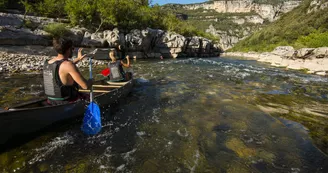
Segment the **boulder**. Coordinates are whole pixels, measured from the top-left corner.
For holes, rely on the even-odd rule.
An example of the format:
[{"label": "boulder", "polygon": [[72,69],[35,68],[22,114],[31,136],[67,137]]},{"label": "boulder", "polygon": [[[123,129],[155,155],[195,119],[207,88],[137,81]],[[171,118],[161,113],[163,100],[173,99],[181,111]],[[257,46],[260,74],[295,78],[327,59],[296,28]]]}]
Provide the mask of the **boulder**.
[{"label": "boulder", "polygon": [[[172,53],[170,48],[162,48],[158,50],[160,51],[159,52],[162,54],[171,54]],[[173,53],[174,53],[174,52],[173,51]]]},{"label": "boulder", "polygon": [[247,22],[257,24],[263,24],[264,22],[264,18],[263,20],[260,16],[256,15],[253,15],[249,16],[245,16]]},{"label": "boulder", "polygon": [[185,37],[179,34],[177,34],[173,32],[166,32],[163,36],[161,40],[161,43],[157,46],[160,47],[176,48],[180,48],[184,46],[185,38]]},{"label": "boulder", "polygon": [[328,7],[328,2],[323,1],[319,0],[312,0],[309,7],[308,8],[307,14],[308,13],[310,13],[315,12],[319,10],[322,10]]},{"label": "boulder", "polygon": [[173,53],[177,54],[181,52],[182,52],[182,48],[171,48],[169,52],[172,54],[175,54]]},{"label": "boulder", "polygon": [[317,58],[328,58],[328,47],[319,47],[321,48],[316,48],[313,52],[314,57]]},{"label": "boulder", "polygon": [[86,30],[85,28],[80,28],[76,27],[71,29],[70,28],[70,32],[69,36],[71,40],[72,38],[72,40],[74,44],[74,45],[78,46],[82,45],[83,40]]},{"label": "boulder", "polygon": [[152,53],[147,53],[147,57],[150,58],[161,58],[159,57],[163,54],[159,53],[151,52]]},{"label": "boulder", "polygon": [[239,25],[242,25],[246,22],[244,18],[239,18],[235,16],[234,15],[232,22],[233,22]]},{"label": "boulder", "polygon": [[142,30],[143,39],[142,44],[142,49],[147,52],[150,52],[155,50],[158,45],[161,45],[161,41],[163,36],[165,33],[163,30],[147,28],[148,29]]},{"label": "boulder", "polygon": [[12,26],[8,26],[10,27],[4,27],[0,28],[0,45],[40,45],[47,46],[51,45],[51,39],[49,39],[48,34],[39,30],[34,31],[32,32],[31,30],[22,28],[23,29],[17,29]]},{"label": "boulder", "polygon": [[82,43],[80,43],[84,46],[91,47],[101,47],[105,44],[105,40],[103,38],[103,33],[92,33],[92,34],[88,32],[85,32]]},{"label": "boulder", "polygon": [[125,41],[124,34],[119,32],[120,31],[116,28],[114,28],[113,31],[107,30],[106,30],[103,32],[104,38],[107,42],[110,47],[113,47],[115,43],[117,43],[121,45],[125,45]]},{"label": "boulder", "polygon": [[23,20],[15,15],[16,14],[4,13],[0,13],[0,26],[12,26],[19,27],[23,25]]},{"label": "boulder", "polygon": [[192,38],[191,36],[190,41],[188,45],[188,48],[199,48],[200,44],[200,39],[202,38],[195,36],[193,37]]},{"label": "boulder", "polygon": [[126,42],[127,47],[131,50],[136,51],[142,49],[142,46],[143,36],[141,31],[137,29],[133,30],[125,36]]},{"label": "boulder", "polygon": [[299,58],[306,58],[307,57],[313,52],[314,48],[302,48],[298,50],[297,51],[296,57]]},{"label": "boulder", "polygon": [[280,46],[278,47],[277,47],[271,52],[272,54],[280,56],[286,58],[291,58],[295,55],[295,51],[293,47],[291,46]]}]

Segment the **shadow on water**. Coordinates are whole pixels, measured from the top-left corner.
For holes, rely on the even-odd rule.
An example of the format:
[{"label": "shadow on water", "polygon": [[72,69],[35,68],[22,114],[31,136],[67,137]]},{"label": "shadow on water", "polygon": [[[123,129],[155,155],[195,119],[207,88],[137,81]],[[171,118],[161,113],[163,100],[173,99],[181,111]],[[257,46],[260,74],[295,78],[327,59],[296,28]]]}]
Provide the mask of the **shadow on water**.
[{"label": "shadow on water", "polygon": [[74,118],[70,118],[72,119],[67,119],[53,124],[47,127],[36,132],[22,135],[18,135],[14,136],[8,140],[5,144],[0,145],[0,154],[6,152],[7,152],[13,149],[21,146],[31,141],[36,139],[41,136],[45,134],[49,134],[47,138],[48,139],[50,139],[56,136],[57,134],[62,133],[68,130],[73,126],[76,124],[80,124],[82,123],[81,118],[78,119]]}]

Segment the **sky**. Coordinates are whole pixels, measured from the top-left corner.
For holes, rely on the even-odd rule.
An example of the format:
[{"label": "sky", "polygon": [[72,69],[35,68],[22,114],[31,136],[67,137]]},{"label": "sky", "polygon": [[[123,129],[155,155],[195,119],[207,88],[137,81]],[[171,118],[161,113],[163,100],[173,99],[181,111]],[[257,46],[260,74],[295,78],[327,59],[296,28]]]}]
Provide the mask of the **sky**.
[{"label": "sky", "polygon": [[152,4],[154,4],[159,3],[157,4],[161,5],[169,3],[176,3],[183,4],[198,3],[207,1],[205,0],[152,0]]}]

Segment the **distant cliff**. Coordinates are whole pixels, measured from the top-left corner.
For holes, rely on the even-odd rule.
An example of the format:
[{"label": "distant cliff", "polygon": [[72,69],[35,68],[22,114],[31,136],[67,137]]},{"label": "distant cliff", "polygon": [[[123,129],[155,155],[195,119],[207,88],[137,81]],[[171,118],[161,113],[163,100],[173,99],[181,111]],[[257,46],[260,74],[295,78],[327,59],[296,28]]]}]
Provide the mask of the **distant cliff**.
[{"label": "distant cliff", "polygon": [[280,46],[292,46],[297,49],[304,48],[309,48],[328,47],[328,0],[304,0],[299,6],[288,13],[276,21],[267,25],[261,30],[244,39],[234,46],[233,51],[241,51],[246,52],[251,51],[268,52],[272,51],[275,47]]},{"label": "distant cliff", "polygon": [[163,7],[181,14],[186,14],[191,25],[197,26],[201,30],[208,32],[220,38],[220,46],[225,50],[234,46],[235,44],[249,36],[256,31],[260,30],[266,25],[280,18],[283,14],[288,12],[299,6],[302,1],[298,0],[273,0],[269,1],[263,0],[233,0],[227,1],[220,0],[218,1],[209,1],[202,3],[189,4],[185,5],[179,4],[168,4]]},{"label": "distant cliff", "polygon": [[280,15],[280,14],[285,13],[291,10],[299,5],[301,1],[287,1],[274,4],[256,3],[256,0],[237,0],[225,1],[220,0],[218,1],[211,1],[203,3],[191,4],[185,5],[181,5],[181,7],[190,10],[200,9],[200,8],[208,10],[214,10],[219,13],[245,13],[254,12],[260,15],[262,18],[267,19],[270,21],[276,20]]}]

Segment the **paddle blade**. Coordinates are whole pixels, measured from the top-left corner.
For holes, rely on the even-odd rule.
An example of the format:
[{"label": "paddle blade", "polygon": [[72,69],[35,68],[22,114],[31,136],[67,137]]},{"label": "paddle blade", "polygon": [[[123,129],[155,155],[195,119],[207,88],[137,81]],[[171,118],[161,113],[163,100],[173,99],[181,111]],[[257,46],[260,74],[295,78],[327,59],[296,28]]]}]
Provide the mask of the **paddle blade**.
[{"label": "paddle blade", "polygon": [[107,69],[102,70],[101,74],[106,77],[110,74],[110,72],[109,68],[105,68]]},{"label": "paddle blade", "polygon": [[99,107],[96,103],[92,102],[88,105],[88,106],[85,112],[83,122],[81,129],[85,134],[90,135],[94,135],[98,133],[101,129],[102,128],[101,121],[100,111]]}]

